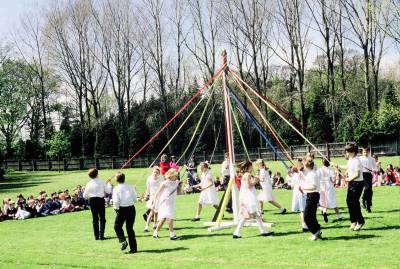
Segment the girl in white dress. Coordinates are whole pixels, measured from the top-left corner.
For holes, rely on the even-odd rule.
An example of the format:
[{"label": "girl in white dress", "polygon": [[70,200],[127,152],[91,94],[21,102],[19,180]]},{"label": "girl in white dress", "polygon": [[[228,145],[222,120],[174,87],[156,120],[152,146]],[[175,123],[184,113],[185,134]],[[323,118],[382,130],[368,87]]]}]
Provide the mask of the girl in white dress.
[{"label": "girl in white dress", "polygon": [[303,179],[301,176],[303,168],[302,160],[299,160],[296,165],[292,169],[292,184],[291,186],[293,191],[292,200],[292,212],[300,212],[300,219],[302,227],[303,232],[307,232],[308,228],[304,220],[304,211],[306,203],[306,194],[301,191],[301,187],[303,184]]},{"label": "girl in white dress", "polygon": [[327,209],[330,208],[335,210],[338,219],[341,220],[341,216],[338,208],[335,189],[334,185],[335,179],[335,172],[329,168],[330,164],[328,160],[323,160],[323,166],[320,168],[318,170],[321,180],[320,185],[320,198],[319,202],[321,210],[322,210],[322,214],[326,223],[328,222],[328,218]]},{"label": "girl in white dress", "polygon": [[173,225],[173,221],[175,217],[175,212],[177,191],[180,183],[178,179],[179,174],[177,170],[171,168],[164,175],[166,180],[161,183],[159,188],[155,196],[153,210],[158,213],[159,220],[156,229],[153,234],[153,238],[158,238],[158,233],[162,227],[165,221],[168,220],[168,224],[170,233],[170,239],[174,240],[178,239],[174,232]]},{"label": "girl in white dress", "polygon": [[214,206],[214,208],[218,209],[218,201],[217,194],[210,168],[209,164],[205,162],[201,162],[199,166],[202,173],[201,180],[200,184],[193,186],[195,188],[199,189],[201,192],[196,212],[196,216],[191,220],[193,221],[199,221],[202,208],[205,205],[210,205]]},{"label": "girl in white dress", "polygon": [[157,213],[154,212],[153,208],[153,204],[156,193],[164,179],[160,174],[160,168],[156,165],[153,169],[152,175],[150,175],[147,179],[146,185],[147,187],[145,195],[148,200],[147,201],[146,205],[150,212],[147,217],[146,225],[144,229],[145,232],[149,232],[149,226],[154,216],[154,222],[153,226],[154,230],[156,228],[157,218]]},{"label": "girl in white dress", "polygon": [[235,231],[232,238],[241,238],[240,231],[247,219],[255,218],[259,228],[261,236],[268,236],[272,234],[272,232],[267,232],[265,229],[262,221],[261,212],[257,198],[255,186],[259,181],[259,180],[251,175],[252,169],[252,163],[249,161],[244,161],[240,166],[241,184],[239,198],[240,209],[239,212],[239,221]]},{"label": "girl in white dress", "polygon": [[256,164],[259,170],[259,179],[262,190],[258,196],[258,198],[260,205],[261,212],[263,212],[263,203],[267,201],[268,202],[279,209],[282,214],[286,213],[286,209],[276,201],[274,196],[272,192],[272,187],[271,178],[267,167],[262,159],[257,159]]}]

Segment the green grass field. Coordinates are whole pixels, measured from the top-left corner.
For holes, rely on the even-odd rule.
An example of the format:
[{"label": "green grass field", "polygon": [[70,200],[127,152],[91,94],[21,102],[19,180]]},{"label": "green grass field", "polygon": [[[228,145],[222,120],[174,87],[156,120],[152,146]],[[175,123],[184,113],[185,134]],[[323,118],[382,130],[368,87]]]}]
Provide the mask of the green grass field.
[{"label": "green grass field", "polygon": [[[297,214],[291,213],[283,215],[269,205],[265,205],[265,218],[275,224],[273,237],[259,237],[257,227],[245,227],[242,232],[243,238],[239,240],[232,240],[233,228],[211,233],[200,222],[194,223],[190,221],[194,214],[198,194],[178,196],[175,227],[177,235],[181,236],[181,240],[169,241],[167,227],[160,233],[161,238],[155,239],[143,232],[144,222],[141,216],[145,209],[145,204],[136,204],[137,218],[135,225],[139,250],[136,255],[126,255],[119,250],[119,245],[113,230],[114,211],[107,209],[107,219],[106,236],[110,239],[103,241],[93,241],[90,211],[19,221],[6,221],[0,223],[0,268],[198,268],[363,268],[400,268],[397,252],[399,248],[400,230],[400,187],[380,187],[374,189],[374,202],[373,213],[369,214],[363,211],[366,221],[364,229],[359,232],[350,231],[345,199],[346,190],[342,189],[337,190],[339,205],[345,218],[343,222],[332,222],[335,218],[334,213],[330,217],[330,223],[324,224],[321,216],[317,216],[323,228],[323,236],[325,240],[313,242],[307,240],[310,234],[300,232],[299,218]],[[78,183],[83,185],[87,182],[86,171],[76,172],[16,172],[6,176],[7,180],[0,182],[0,199],[9,196],[13,198],[19,193],[36,195],[40,190],[55,191],[68,188],[71,190]],[[149,169],[126,169],[128,183],[135,185],[141,194],[144,190],[144,185]],[[290,209],[292,191],[282,190],[275,190],[278,201]],[[213,208],[206,208],[202,213],[202,220],[210,220],[214,212]],[[390,163],[400,165],[400,157],[382,158],[383,165]],[[100,170],[100,177],[106,178],[116,172],[112,170]],[[282,164],[270,162],[269,165],[273,171],[283,170]],[[215,174],[219,173],[219,166],[212,166]]]}]

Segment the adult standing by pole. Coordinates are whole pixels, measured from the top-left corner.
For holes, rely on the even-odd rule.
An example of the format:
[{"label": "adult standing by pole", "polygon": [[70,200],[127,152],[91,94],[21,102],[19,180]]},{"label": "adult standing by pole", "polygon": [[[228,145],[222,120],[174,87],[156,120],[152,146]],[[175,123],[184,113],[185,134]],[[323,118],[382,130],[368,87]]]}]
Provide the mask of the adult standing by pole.
[{"label": "adult standing by pole", "polygon": [[121,249],[122,251],[126,249],[128,245],[124,232],[122,228],[123,224],[126,223],[126,232],[127,232],[130,249],[129,253],[137,253],[137,244],[135,234],[133,227],[135,220],[136,213],[134,203],[137,199],[137,194],[135,190],[132,186],[125,184],[125,175],[119,171],[116,175],[116,180],[118,184],[113,191],[113,206],[116,213],[116,216],[114,225],[114,229],[121,245]]},{"label": "adult standing by pole", "polygon": [[105,204],[104,195],[111,193],[112,186],[109,182],[105,183],[105,182],[98,178],[98,169],[89,169],[88,175],[91,179],[86,185],[83,195],[84,198],[88,200],[92,215],[93,229],[95,240],[103,240],[105,239],[104,235],[106,222],[105,213]]}]

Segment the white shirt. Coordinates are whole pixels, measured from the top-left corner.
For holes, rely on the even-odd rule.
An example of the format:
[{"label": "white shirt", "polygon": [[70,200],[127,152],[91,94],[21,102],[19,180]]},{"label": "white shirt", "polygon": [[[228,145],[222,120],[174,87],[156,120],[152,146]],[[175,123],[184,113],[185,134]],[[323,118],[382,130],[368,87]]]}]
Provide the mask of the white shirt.
[{"label": "white shirt", "polygon": [[123,184],[119,183],[114,189],[112,199],[113,197],[113,206],[116,210],[117,209],[121,207],[128,207],[134,205],[134,203],[137,199],[137,194],[135,190],[132,186],[122,183]]},{"label": "white shirt", "polygon": [[86,199],[96,197],[103,198],[106,193],[108,194],[112,192],[111,191],[112,187],[110,183],[106,184],[101,180],[97,178],[91,180],[87,183],[84,191],[83,196]]},{"label": "white shirt", "polygon": [[362,172],[368,172],[370,173],[378,171],[376,163],[374,158],[367,156],[360,156],[359,159],[361,163],[362,167]]},{"label": "white shirt", "polygon": [[334,182],[335,177],[335,173],[334,172],[331,168],[324,166],[322,166],[322,167],[318,169],[319,177],[320,175],[320,180],[324,182]]},{"label": "white shirt", "polygon": [[164,180],[162,176],[158,176],[157,179],[154,179],[153,175],[149,176],[147,179],[146,185],[148,189],[149,187],[149,194],[150,196],[154,196],[159,188],[161,184]]},{"label": "white shirt", "polygon": [[304,171],[304,180],[302,184],[303,187],[306,188],[310,188],[315,187],[315,190],[311,191],[312,190],[304,190],[305,193],[320,192],[320,177],[318,172],[314,170],[309,170],[311,171]]},{"label": "white shirt", "polygon": [[230,174],[229,166],[229,162],[228,160],[224,160],[221,166],[221,172],[222,176],[229,176]]},{"label": "white shirt", "polygon": [[363,181],[362,172],[362,165],[360,160],[358,157],[354,157],[349,159],[347,165],[347,169],[348,177],[351,178],[354,176],[355,176],[356,172],[359,171],[359,177],[353,180],[354,181]]}]

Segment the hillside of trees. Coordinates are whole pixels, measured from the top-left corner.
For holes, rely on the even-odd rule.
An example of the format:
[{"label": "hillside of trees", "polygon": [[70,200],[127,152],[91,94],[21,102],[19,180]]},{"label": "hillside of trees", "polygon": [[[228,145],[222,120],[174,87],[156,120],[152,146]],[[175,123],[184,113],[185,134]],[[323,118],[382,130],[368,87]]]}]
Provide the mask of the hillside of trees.
[{"label": "hillside of trees", "polygon": [[[399,59],[400,33],[400,5],[398,1],[346,0],[186,0],[120,0],[76,0],[72,1],[58,1],[22,18],[19,29],[14,29],[11,42],[0,47],[0,159],[111,156],[127,156],[141,147],[219,68],[221,49],[227,49],[229,65],[235,69],[243,80],[296,117],[303,127],[301,131],[314,143],[354,141],[364,144],[375,141],[400,138],[400,68],[385,65],[382,60],[387,55]],[[210,107],[216,103],[215,110],[207,109],[212,115],[197,150],[212,151],[219,132],[223,132],[223,103],[217,81]],[[303,144],[302,139],[261,102],[255,100],[286,144]],[[171,144],[166,151],[177,154],[183,151],[194,130],[204,106],[203,102],[179,133],[177,142]],[[147,149],[146,153],[158,153],[194,106],[192,105]],[[266,147],[265,143],[239,113],[239,122],[247,147]],[[225,149],[222,134],[218,143],[218,149]],[[235,146],[242,147],[238,139]]]}]

